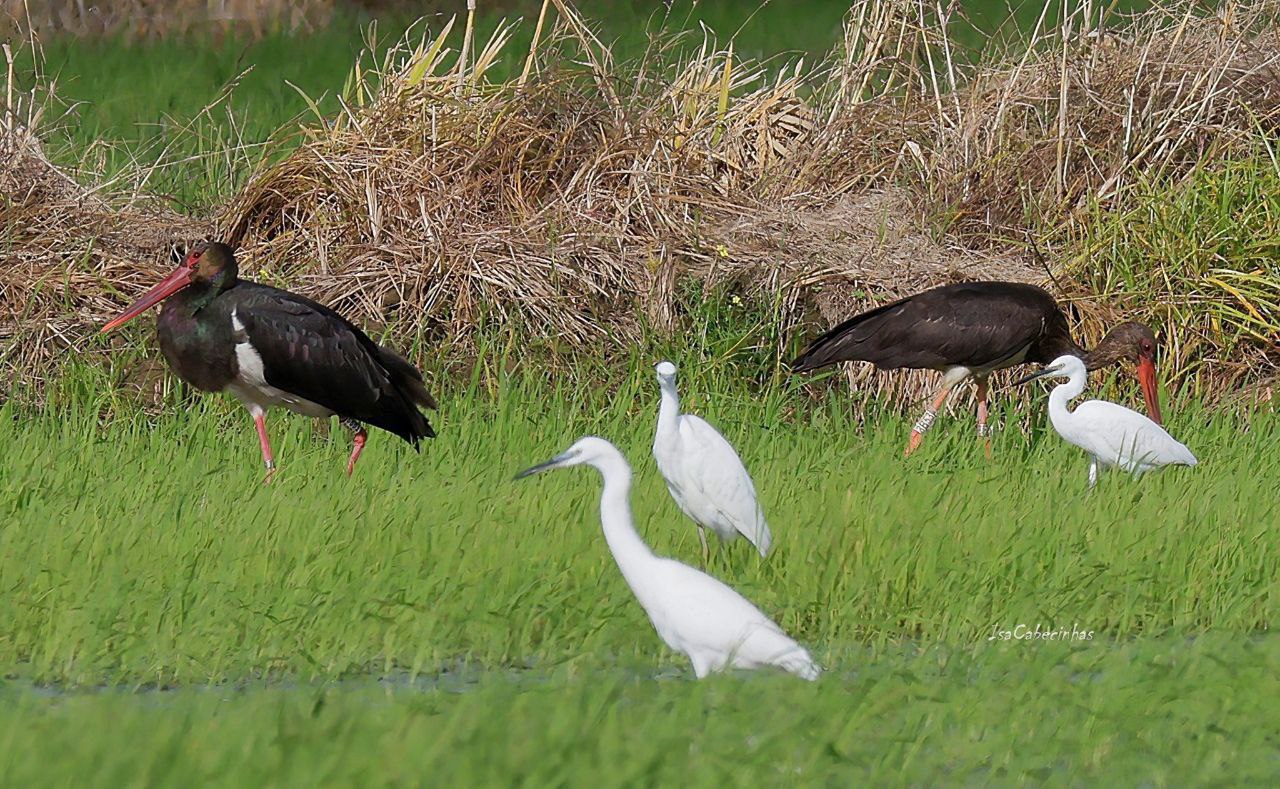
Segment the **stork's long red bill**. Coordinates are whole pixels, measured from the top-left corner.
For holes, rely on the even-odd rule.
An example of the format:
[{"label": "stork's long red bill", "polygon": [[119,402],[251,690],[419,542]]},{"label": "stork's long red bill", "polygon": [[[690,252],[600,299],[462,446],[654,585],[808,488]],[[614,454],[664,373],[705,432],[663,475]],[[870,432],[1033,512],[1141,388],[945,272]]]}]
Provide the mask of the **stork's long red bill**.
[{"label": "stork's long red bill", "polygon": [[184,265],[175,270],[125,309],[120,315],[103,326],[99,333],[106,333],[122,325],[178,291],[188,286],[191,281],[192,269]]},{"label": "stork's long red bill", "polygon": [[1136,370],[1136,374],[1142,387],[1145,402],[1149,417],[1158,424],[1163,424],[1159,401],[1154,363],[1150,358],[1142,357],[1139,362]]}]

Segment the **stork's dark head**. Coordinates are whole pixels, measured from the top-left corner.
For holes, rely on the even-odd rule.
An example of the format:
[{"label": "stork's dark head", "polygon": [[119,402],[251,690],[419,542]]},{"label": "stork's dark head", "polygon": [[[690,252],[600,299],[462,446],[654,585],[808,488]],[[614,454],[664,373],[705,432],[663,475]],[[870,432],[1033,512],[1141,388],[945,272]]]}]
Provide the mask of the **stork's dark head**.
[{"label": "stork's dark head", "polygon": [[191,270],[190,282],[194,286],[211,286],[220,291],[234,283],[238,275],[238,268],[233,250],[227,245],[219,242],[205,241],[192,246],[183,265]]},{"label": "stork's dark head", "polygon": [[225,244],[211,241],[202,241],[193,246],[177,269],[124,310],[120,315],[105,325],[100,331],[104,333],[122,325],[161,301],[186,288],[204,290],[212,296],[234,285],[238,275],[237,264],[232,249]]},{"label": "stork's dark head", "polygon": [[1088,369],[1093,370],[1127,362],[1135,363],[1135,374],[1141,384],[1149,417],[1158,423],[1162,423],[1162,419],[1157,392],[1155,362],[1157,343],[1155,335],[1148,326],[1135,322],[1126,322],[1114,327],[1086,357]]},{"label": "stork's dark head", "polygon": [[1146,360],[1154,365],[1157,343],[1155,335],[1149,327],[1137,322],[1126,322],[1112,328],[1094,350],[1091,356],[1097,357],[1096,367],[1102,367],[1128,360],[1136,364]]}]

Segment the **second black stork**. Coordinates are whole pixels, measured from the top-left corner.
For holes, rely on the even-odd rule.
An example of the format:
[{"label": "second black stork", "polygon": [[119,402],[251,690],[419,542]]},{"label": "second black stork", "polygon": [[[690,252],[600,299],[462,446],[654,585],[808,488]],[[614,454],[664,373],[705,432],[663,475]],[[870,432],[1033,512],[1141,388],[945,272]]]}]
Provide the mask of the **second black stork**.
[{"label": "second black stork", "polygon": [[420,408],[436,407],[419,371],[399,355],[379,345],[335,311],[300,295],[240,279],[233,249],[222,243],[204,242],[194,246],[178,268],[101,329],[110,332],[163,300],[157,327],[161,352],[179,377],[200,390],[232,393],[249,410],[256,427],[269,482],[276,467],[265,424],[265,414],[273,405],[320,419],[336,415],[355,433],[346,473],[351,474],[368,439],[363,424],[373,425],[403,438],[417,448],[421,439],[436,435]]},{"label": "second black stork", "polygon": [[792,364],[792,371],[803,372],[846,361],[869,361],[881,369],[931,369],[943,372],[941,385],[927,409],[913,427],[904,455],[910,455],[919,445],[954,386],[971,376],[976,381],[978,433],[989,443],[987,378],[993,371],[1025,363],[1046,363],[1066,353],[1082,358],[1090,371],[1133,360],[1151,419],[1161,422],[1154,363],[1156,339],[1149,327],[1131,322],[1115,326],[1094,348],[1086,351],[1072,338],[1062,309],[1048,292],[1036,286],[1007,282],[969,282],[938,287],[862,313],[844,322],[813,341]]}]

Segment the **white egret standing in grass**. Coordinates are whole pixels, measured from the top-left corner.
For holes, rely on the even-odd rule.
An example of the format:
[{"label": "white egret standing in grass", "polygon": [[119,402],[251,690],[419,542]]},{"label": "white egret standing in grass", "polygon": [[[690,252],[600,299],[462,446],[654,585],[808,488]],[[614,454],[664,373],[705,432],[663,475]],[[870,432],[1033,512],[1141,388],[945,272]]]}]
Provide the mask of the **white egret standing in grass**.
[{"label": "white egret standing in grass", "polygon": [[1018,381],[1015,385],[1044,377],[1067,378],[1067,382],[1057,385],[1050,394],[1048,411],[1053,428],[1066,441],[1081,448],[1090,455],[1089,486],[1095,486],[1100,468],[1117,466],[1136,476],[1167,465],[1197,465],[1197,460],[1190,450],[1148,417],[1116,404],[1104,401],[1090,400],[1080,404],[1073,410],[1068,409],[1069,402],[1083,392],[1087,375],[1084,362],[1074,355],[1064,355],[1057,358],[1041,371]]},{"label": "white egret standing in grass", "polygon": [[664,361],[655,366],[661,397],[653,448],[654,458],[672,496],[682,511],[698,524],[704,564],[710,558],[706,530],[710,529],[724,541],[734,540],[740,534],[746,537],[763,556],[767,555],[772,539],[751,478],[735,450],[715,428],[695,415],[681,414],[675,379],[677,369],[670,361]]},{"label": "white egret standing in grass", "polygon": [[604,482],[600,506],[603,533],[622,575],[650,619],[661,639],[672,649],[687,656],[698,679],[726,667],[751,669],[774,665],[810,681],[816,679],[821,672],[808,653],[744,597],[719,580],[675,560],[655,555],[634,529],[629,501],[632,474],[629,464],[615,446],[602,438],[591,436],[580,439],[562,454],[519,473],[516,479],[548,470],[578,465],[590,465],[600,472]]}]

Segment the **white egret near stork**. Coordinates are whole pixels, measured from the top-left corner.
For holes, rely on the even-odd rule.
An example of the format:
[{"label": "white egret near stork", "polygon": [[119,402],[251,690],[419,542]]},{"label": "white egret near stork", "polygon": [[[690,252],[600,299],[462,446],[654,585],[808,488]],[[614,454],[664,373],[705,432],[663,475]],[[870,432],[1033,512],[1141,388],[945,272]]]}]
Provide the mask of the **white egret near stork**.
[{"label": "white egret near stork", "polygon": [[976,381],[978,433],[990,453],[988,417],[988,377],[994,371],[1025,363],[1043,364],[1065,353],[1083,357],[1088,370],[1100,369],[1133,359],[1150,417],[1161,422],[1154,362],[1157,339],[1148,327],[1133,322],[1116,325],[1096,346],[1086,352],[1071,336],[1065,312],[1047,291],[1032,285],[999,281],[958,283],[934,288],[854,316],[813,341],[791,365],[794,372],[812,371],[838,362],[859,361],[872,362],[878,369],[935,369],[944,373],[939,390],[911,432],[904,454],[915,452],[953,388],[968,377]]},{"label": "white egret near stork", "polygon": [[670,361],[663,361],[655,366],[661,397],[652,453],[671,495],[682,511],[698,525],[704,565],[710,557],[706,532],[709,528],[724,541],[732,541],[740,535],[745,536],[763,557],[767,555],[772,538],[752,480],[735,450],[713,426],[695,415],[681,414],[676,384],[676,367]]},{"label": "white egret near stork", "polygon": [[630,466],[615,446],[600,437],[590,436],[581,438],[562,454],[519,473],[517,479],[548,470],[586,464],[596,469],[604,479],[599,511],[604,535],[622,575],[663,641],[672,649],[687,656],[698,679],[725,668],[754,669],[773,665],[808,680],[816,680],[821,671],[806,651],[744,597],[719,580],[675,560],[655,555],[634,528],[629,502],[632,475]]},{"label": "white egret near stork", "polygon": [[1066,382],[1055,387],[1050,394],[1048,411],[1053,428],[1064,440],[1084,450],[1090,456],[1089,487],[1096,485],[1100,468],[1118,467],[1137,476],[1167,465],[1197,465],[1197,459],[1186,446],[1176,440],[1159,425],[1148,417],[1116,404],[1104,401],[1090,400],[1080,404],[1073,410],[1068,409],[1069,402],[1083,392],[1087,375],[1085,363],[1074,355],[1064,355],[1055,359],[1041,371],[1018,381],[1014,385],[1045,377],[1066,378]]}]

